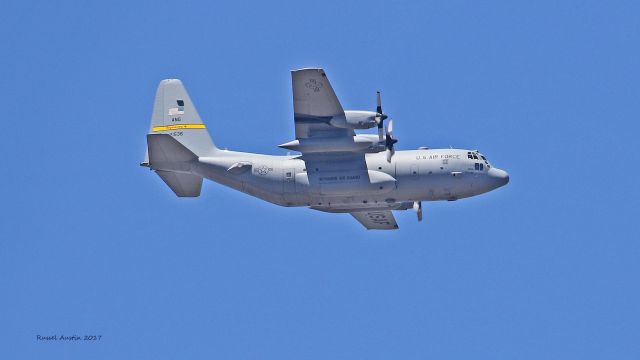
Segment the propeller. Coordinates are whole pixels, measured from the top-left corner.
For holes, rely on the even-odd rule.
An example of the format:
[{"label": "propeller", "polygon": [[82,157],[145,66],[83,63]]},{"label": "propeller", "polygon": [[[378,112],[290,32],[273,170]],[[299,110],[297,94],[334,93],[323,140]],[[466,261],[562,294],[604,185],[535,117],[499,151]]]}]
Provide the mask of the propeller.
[{"label": "propeller", "polygon": [[388,123],[385,137],[384,130],[384,120],[389,117],[383,113],[382,109],[381,98],[381,94],[378,90],[376,94],[377,98],[377,104],[375,120],[377,124],[379,140],[380,142],[385,141],[385,147],[387,155],[387,161],[390,162],[392,157],[394,154],[394,145],[398,140],[393,137],[393,121],[390,119]]},{"label": "propeller", "polygon": [[389,120],[389,122],[387,126],[387,130],[385,138],[385,145],[387,157],[387,161],[390,162],[392,157],[395,153],[394,148],[394,144],[398,142],[398,140],[393,137],[393,120]]},{"label": "propeller", "polygon": [[383,141],[383,121],[389,117],[383,113],[381,103],[381,96],[380,91],[377,91],[377,104],[375,120],[378,128],[379,141]]},{"label": "propeller", "polygon": [[418,221],[422,221],[423,215],[421,202],[419,201],[417,201],[413,203],[413,208],[416,212],[417,213]]}]

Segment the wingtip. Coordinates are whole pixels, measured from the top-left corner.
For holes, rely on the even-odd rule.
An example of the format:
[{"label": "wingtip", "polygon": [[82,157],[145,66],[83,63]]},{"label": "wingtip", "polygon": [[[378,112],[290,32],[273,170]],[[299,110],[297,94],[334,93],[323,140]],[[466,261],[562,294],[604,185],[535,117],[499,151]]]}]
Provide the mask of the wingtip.
[{"label": "wingtip", "polygon": [[292,73],[306,71],[318,71],[324,73],[324,69],[319,67],[305,67],[307,68],[292,69],[291,71]]},{"label": "wingtip", "polygon": [[166,84],[177,83],[181,84],[182,83],[180,79],[172,78],[168,78],[160,81],[161,86],[162,85]]}]

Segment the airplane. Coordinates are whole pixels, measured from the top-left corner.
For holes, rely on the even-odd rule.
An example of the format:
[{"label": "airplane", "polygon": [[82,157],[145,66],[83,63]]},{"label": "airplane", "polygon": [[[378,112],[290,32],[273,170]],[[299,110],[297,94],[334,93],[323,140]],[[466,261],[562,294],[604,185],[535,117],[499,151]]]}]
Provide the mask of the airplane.
[{"label": "airplane", "polygon": [[[477,150],[420,148],[416,150],[396,151],[394,146],[398,140],[393,136],[393,120],[389,119],[385,130],[383,122],[389,118],[382,110],[380,92],[377,93],[377,111],[344,110],[333,89],[324,70],[320,68],[306,68],[291,71],[292,79],[295,133],[296,139],[278,146],[301,154],[278,156],[232,151],[216,147],[181,81],[177,79],[162,80],[157,89],[150,127],[147,137],[147,151],[144,162],[139,165],[152,169],[178,197],[196,197],[200,195],[203,178],[208,179],[277,205],[288,207],[304,207],[330,213],[349,213],[367,229],[391,230],[399,228],[391,211],[414,209],[420,222],[423,216],[422,201],[452,201],[485,193],[505,185],[510,181],[508,173],[494,166]],[[356,134],[355,130],[377,128],[378,134]]]}]

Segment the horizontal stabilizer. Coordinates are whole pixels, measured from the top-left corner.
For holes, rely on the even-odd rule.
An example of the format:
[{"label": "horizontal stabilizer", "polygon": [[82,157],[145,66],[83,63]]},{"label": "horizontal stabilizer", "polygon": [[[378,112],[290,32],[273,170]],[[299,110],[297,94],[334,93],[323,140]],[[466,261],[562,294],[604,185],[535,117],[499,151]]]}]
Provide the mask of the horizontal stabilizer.
[{"label": "horizontal stabilizer", "polygon": [[171,135],[165,134],[148,134],[147,138],[149,157],[149,164],[151,168],[156,169],[186,171],[190,170],[190,163],[198,158],[196,155],[175,139]]},{"label": "horizontal stabilizer", "polygon": [[168,171],[156,170],[156,172],[160,177],[173,191],[178,197],[197,197],[200,195],[203,179],[201,176],[185,173],[179,173]]},{"label": "horizontal stabilizer", "polygon": [[203,177],[189,173],[193,163],[197,161],[198,157],[192,152],[170,135],[166,134],[149,134],[147,136],[149,159],[149,165],[175,193],[178,197],[196,197],[200,195]]}]

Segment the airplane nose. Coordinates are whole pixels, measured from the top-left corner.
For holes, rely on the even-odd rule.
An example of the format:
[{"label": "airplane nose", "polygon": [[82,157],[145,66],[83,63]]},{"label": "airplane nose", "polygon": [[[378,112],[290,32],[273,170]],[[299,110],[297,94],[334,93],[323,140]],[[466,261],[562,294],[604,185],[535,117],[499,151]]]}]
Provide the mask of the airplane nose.
[{"label": "airplane nose", "polygon": [[498,187],[506,185],[509,181],[509,175],[506,171],[496,168],[491,168],[488,173],[490,177],[494,180],[497,186]]}]

